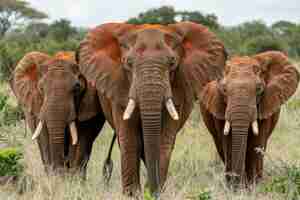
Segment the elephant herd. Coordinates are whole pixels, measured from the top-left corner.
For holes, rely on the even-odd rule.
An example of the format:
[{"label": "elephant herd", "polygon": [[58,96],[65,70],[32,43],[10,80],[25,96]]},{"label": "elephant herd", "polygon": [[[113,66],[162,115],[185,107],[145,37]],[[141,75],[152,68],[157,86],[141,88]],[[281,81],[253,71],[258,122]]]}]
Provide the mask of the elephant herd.
[{"label": "elephant herd", "polygon": [[[282,52],[270,51],[251,56],[234,56],[229,59],[224,46],[220,40],[204,26],[190,22],[182,22],[168,25],[135,25],[123,23],[107,23],[90,30],[76,52],[60,52],[53,56],[38,52],[27,53],[18,64],[13,74],[12,89],[24,111],[26,119],[33,133],[33,139],[37,139],[42,160],[47,173],[79,172],[82,177],[86,178],[86,169],[94,141],[107,121],[115,132],[110,151],[116,138],[120,149],[121,157],[121,174],[123,194],[134,195],[140,190],[140,162],[143,161],[147,170],[147,186],[154,197],[158,198],[167,177],[170,160],[177,134],[188,118],[193,108],[194,103],[198,100],[204,122],[212,136],[219,155],[225,166],[225,176],[229,185],[235,187],[246,186],[261,179],[263,174],[263,156],[257,152],[257,148],[266,149],[268,139],[278,120],[281,106],[295,93],[299,80],[299,72]],[[107,170],[111,173],[110,154],[106,161]]]}]

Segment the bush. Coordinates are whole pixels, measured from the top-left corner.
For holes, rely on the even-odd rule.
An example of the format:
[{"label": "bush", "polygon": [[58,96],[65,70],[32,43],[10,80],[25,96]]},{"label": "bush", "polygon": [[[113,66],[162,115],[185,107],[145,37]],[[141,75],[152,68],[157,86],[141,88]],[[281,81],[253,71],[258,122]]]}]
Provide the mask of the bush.
[{"label": "bush", "polygon": [[7,148],[9,149],[0,150],[0,176],[20,176],[23,171],[23,167],[19,162],[19,160],[23,158],[23,156],[21,152],[17,149],[13,148]]},{"label": "bush", "polygon": [[290,164],[286,163],[282,160],[280,166],[274,163],[275,168],[273,169],[271,173],[273,174],[271,182],[265,185],[264,184],[263,191],[266,192],[274,192],[279,193],[285,196],[285,199],[294,200],[299,200],[300,198],[300,166],[296,164]]},{"label": "bush", "polygon": [[262,35],[264,36],[258,36],[249,40],[245,45],[246,49],[246,54],[250,54],[251,55],[264,52],[273,50],[278,51],[287,52],[288,49],[286,45],[278,38],[266,35]]},{"label": "bush", "polygon": [[20,106],[15,107],[10,105],[8,102],[8,99],[9,97],[0,93],[0,126],[16,124],[16,122],[20,120],[22,118],[24,118],[22,110]]}]

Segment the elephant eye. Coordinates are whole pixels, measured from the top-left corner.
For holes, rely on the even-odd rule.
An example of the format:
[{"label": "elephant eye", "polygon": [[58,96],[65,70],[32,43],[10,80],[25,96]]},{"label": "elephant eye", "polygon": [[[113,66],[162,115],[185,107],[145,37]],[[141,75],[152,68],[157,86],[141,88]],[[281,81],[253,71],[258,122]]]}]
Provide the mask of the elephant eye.
[{"label": "elephant eye", "polygon": [[81,86],[79,82],[76,82],[73,87],[73,91],[75,95],[79,94],[81,89]]},{"label": "elephant eye", "polygon": [[129,46],[125,43],[120,43],[120,47],[128,50],[129,48]]},{"label": "elephant eye", "polygon": [[263,85],[262,84],[258,84],[256,88],[256,91],[257,95],[261,95],[264,91]]}]

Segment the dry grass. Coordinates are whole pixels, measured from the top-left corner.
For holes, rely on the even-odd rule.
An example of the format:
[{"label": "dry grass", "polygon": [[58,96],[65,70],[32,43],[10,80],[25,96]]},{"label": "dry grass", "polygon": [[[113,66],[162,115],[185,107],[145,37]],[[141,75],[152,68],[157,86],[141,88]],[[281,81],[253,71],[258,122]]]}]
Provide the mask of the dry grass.
[{"label": "dry grass", "polygon": [[[300,118],[300,89],[288,104],[283,106],[280,120],[270,141],[267,151],[267,158],[265,164],[265,179],[260,185],[254,186],[251,191],[243,191],[234,193],[226,188],[223,176],[223,166],[217,158],[214,145],[208,132],[199,118],[196,108],[190,119],[178,136],[175,149],[173,153],[165,192],[162,195],[162,199],[171,199],[178,200],[191,199],[200,200],[199,195],[204,191],[211,191],[211,199],[246,200],[279,200],[288,198],[276,193],[267,193],[263,192],[264,185],[269,183],[271,179],[273,170],[283,161],[289,163],[299,162],[300,154],[300,126],[299,122]],[[93,199],[113,200],[128,199],[122,196],[120,178],[120,156],[117,144],[113,151],[114,169],[110,187],[105,187],[101,178],[103,161],[107,152],[112,133],[111,129],[107,125],[94,146],[92,157],[89,163],[88,172],[88,179],[85,183],[81,183],[75,178],[69,178],[63,179],[55,177],[48,178],[44,174],[37,147],[37,145],[31,141],[29,135],[23,139],[24,131],[24,125],[21,121],[17,126],[9,127],[2,127],[0,131],[8,137],[11,143],[21,142],[23,144],[25,157],[23,162],[26,166],[26,174],[32,176],[34,181],[34,188],[20,195],[15,187],[11,185],[0,187],[0,199],[11,200],[45,200],[50,200],[54,199],[59,200],[95,200]],[[145,170],[142,166],[142,182],[144,184]]]}]

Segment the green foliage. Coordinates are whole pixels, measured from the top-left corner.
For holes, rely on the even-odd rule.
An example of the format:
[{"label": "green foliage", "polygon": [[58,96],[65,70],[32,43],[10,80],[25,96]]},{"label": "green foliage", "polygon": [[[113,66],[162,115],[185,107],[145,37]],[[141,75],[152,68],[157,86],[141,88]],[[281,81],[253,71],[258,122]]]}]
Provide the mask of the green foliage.
[{"label": "green foliage", "polygon": [[14,107],[8,104],[8,96],[0,93],[0,126],[15,124],[22,118],[23,118],[23,113],[21,109],[21,107],[17,106],[18,107]]},{"label": "green foliage", "polygon": [[76,34],[76,30],[75,28],[71,26],[71,22],[69,20],[65,19],[61,19],[54,22],[54,23],[49,26],[49,33],[52,38],[54,38],[59,41],[65,41],[69,39],[72,36]]},{"label": "green foliage", "polygon": [[152,196],[150,191],[148,190],[150,189],[146,189],[144,193],[144,200],[155,200],[153,196]]},{"label": "green foliage", "polygon": [[163,7],[148,10],[148,11],[140,13],[137,17],[132,18],[128,20],[128,23],[135,24],[145,24],[143,23],[150,24],[170,24],[175,23],[175,19],[176,13],[173,7],[171,6],[161,6]]},{"label": "green foliage", "polygon": [[[27,53],[34,51],[38,51],[46,53],[52,55],[59,51],[73,51],[77,49],[80,39],[82,39],[82,33],[76,37],[69,35],[72,32],[58,32],[61,30],[55,25],[55,30],[52,30],[50,25],[49,34],[45,37],[35,37],[38,33],[29,34],[28,30],[24,33],[17,33],[11,34],[0,41],[0,80],[4,80],[6,81],[10,79],[10,76],[13,70],[16,66],[18,61]],[[54,31],[58,31],[57,33]],[[74,32],[71,34],[75,34]]]},{"label": "green foliage", "polygon": [[177,21],[191,21],[196,23],[200,23],[209,27],[213,29],[217,29],[219,26],[218,22],[217,17],[216,15],[212,14],[205,15],[198,11],[177,11],[171,6],[163,6],[158,8],[150,9],[145,12],[140,13],[137,17],[130,18],[127,22],[131,24],[165,24],[171,24],[176,22]]},{"label": "green foliage", "polygon": [[19,162],[23,157],[22,153],[17,149],[13,148],[7,148],[9,149],[0,150],[0,176],[20,176],[23,171],[23,167]]},{"label": "green foliage", "polygon": [[0,38],[9,30],[13,27],[21,24],[25,21],[37,19],[43,19],[48,17],[46,14],[31,7],[29,3],[23,0],[1,0],[0,3]]},{"label": "green foliage", "polygon": [[280,38],[276,38],[269,35],[263,35],[255,37],[254,37],[250,39],[245,43],[246,51],[245,53],[248,54],[252,55],[255,54],[273,50],[287,52],[287,45],[283,44],[285,43],[281,41]]},{"label": "green foliage", "polygon": [[300,167],[296,165],[285,165],[283,169],[280,171],[283,171],[272,179],[271,183],[268,184],[263,188],[264,192],[274,192],[283,194],[285,197],[285,199],[296,200],[300,199]]},{"label": "green foliage", "polygon": [[197,200],[212,200],[211,191],[202,191],[198,196]]}]

